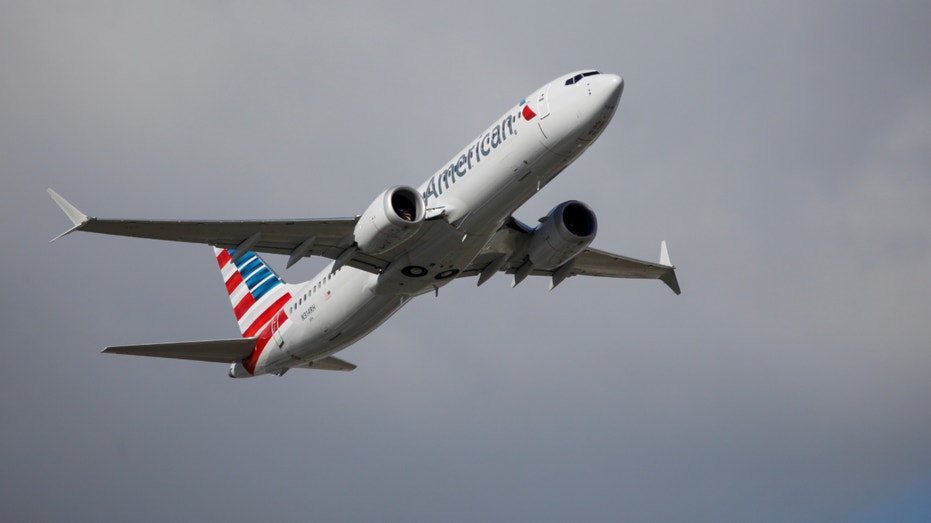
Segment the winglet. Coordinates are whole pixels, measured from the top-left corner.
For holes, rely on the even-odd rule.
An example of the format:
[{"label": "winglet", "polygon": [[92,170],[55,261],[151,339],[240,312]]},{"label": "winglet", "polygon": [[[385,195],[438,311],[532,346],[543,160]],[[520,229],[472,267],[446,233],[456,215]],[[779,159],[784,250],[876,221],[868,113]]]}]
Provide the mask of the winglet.
[{"label": "winglet", "polygon": [[50,196],[72,222],[73,223],[73,227],[50,241],[54,241],[80,228],[85,223],[89,220],[88,216],[83,213],[53,190],[49,187],[47,191]]},{"label": "winglet", "polygon": [[663,274],[660,278],[676,295],[681,295],[681,290],[679,286],[675,272],[675,268],[672,264],[669,257],[666,241],[664,239],[661,243],[660,264],[664,266],[668,267],[668,271]]},{"label": "winglet", "polygon": [[667,245],[665,240],[661,241],[661,245],[660,264],[668,266],[672,266],[669,257],[668,252]]}]

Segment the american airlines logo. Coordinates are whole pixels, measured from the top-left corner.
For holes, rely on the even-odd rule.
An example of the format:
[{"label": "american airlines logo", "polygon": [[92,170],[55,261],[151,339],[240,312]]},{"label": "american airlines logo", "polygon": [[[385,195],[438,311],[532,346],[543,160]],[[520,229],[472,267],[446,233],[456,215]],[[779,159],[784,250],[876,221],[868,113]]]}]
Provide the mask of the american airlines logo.
[{"label": "american airlines logo", "polygon": [[526,100],[522,100],[521,103],[522,107],[521,114],[525,120],[529,121],[533,119],[537,114],[526,104]]},{"label": "american airlines logo", "polygon": [[[444,170],[434,175],[429,181],[423,193],[425,204],[429,204],[430,198],[439,196],[460,178],[465,177],[472,168],[480,163],[482,159],[487,157],[509,137],[517,132],[514,126],[519,117],[509,114],[498,124],[493,127],[469,147],[454,161]],[[529,120],[537,115],[525,105],[520,115]]]}]

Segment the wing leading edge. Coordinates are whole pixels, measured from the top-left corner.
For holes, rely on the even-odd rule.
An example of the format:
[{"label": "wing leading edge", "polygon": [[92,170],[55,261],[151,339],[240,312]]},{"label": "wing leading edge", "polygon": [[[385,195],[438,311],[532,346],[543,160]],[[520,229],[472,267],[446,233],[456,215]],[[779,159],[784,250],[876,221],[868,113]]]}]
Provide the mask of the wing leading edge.
[{"label": "wing leading edge", "polygon": [[[677,295],[682,294],[675,272],[675,268],[670,262],[665,240],[661,244],[660,262],[650,262],[627,257],[591,248],[587,248],[565,265],[549,270],[533,268],[529,273],[523,275],[547,276],[552,278],[551,289],[569,276],[588,276],[633,279],[658,279],[667,285]],[[491,277],[487,270],[497,268],[494,272],[500,271],[517,276],[527,258],[526,251],[534,229],[512,218],[507,224],[498,231],[486,247],[469,268],[460,273],[460,277],[480,275],[479,285]]]},{"label": "wing leading edge", "polygon": [[[341,261],[347,265],[376,274],[387,266],[391,260],[368,255],[352,248],[354,231],[358,218],[275,220],[195,221],[100,219],[87,216],[51,189],[47,192],[72,222],[74,226],[51,241],[75,231],[82,231],[113,235],[206,244],[241,252],[252,251],[289,255],[288,267],[306,256],[320,256]],[[669,261],[664,241],[661,245],[661,259],[659,263],[645,261],[587,248],[568,264],[553,270],[532,269],[528,275],[547,276],[552,278],[551,288],[568,277],[579,275],[605,277],[661,280],[677,294],[681,294],[674,267]],[[460,273],[460,277],[480,275],[479,285],[498,270],[514,275],[524,263],[526,247],[534,229],[512,218],[495,235],[480,255]],[[342,260],[348,254],[350,258]]]},{"label": "wing leading edge", "polygon": [[[192,221],[101,219],[87,216],[51,189],[47,192],[73,223],[73,227],[52,241],[74,231],[82,231],[113,235],[203,244],[245,252],[250,250],[259,252],[289,255],[289,266],[304,257],[319,256],[337,260],[348,251],[353,242],[353,233],[358,218],[271,220]],[[352,249],[351,258],[345,261],[345,265],[372,272],[377,272],[387,266],[388,261]]]},{"label": "wing leading edge", "polygon": [[[669,263],[665,240],[661,244],[661,263],[656,263],[639,260],[589,248],[586,249],[573,260],[569,276],[579,275],[604,277],[640,279],[658,279],[664,282],[677,295],[681,294],[674,267]],[[548,275],[552,276],[555,271],[535,271],[531,274]]]}]

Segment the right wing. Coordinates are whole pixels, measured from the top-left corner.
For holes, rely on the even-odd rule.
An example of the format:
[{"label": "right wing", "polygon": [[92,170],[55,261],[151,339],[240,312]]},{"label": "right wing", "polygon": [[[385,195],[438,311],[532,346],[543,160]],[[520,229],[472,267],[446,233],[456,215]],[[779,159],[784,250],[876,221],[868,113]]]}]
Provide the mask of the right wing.
[{"label": "right wing", "polygon": [[674,267],[669,262],[665,242],[661,242],[661,262],[657,263],[644,261],[626,257],[594,249],[587,248],[575,258],[569,275],[580,275],[605,277],[641,279],[660,279],[677,295],[681,294]]},{"label": "right wing", "polygon": [[87,216],[51,189],[47,192],[73,223],[73,227],[55,239],[74,231],[83,231],[114,235],[213,245],[220,248],[234,249],[239,252],[253,251],[289,255],[288,267],[306,256],[320,256],[338,260],[341,264],[376,273],[388,265],[389,260],[369,255],[352,248],[353,234],[358,218],[273,220],[188,221],[101,219]]},{"label": "right wing", "polygon": [[568,277],[580,275],[602,277],[641,279],[658,279],[665,283],[676,295],[681,294],[674,267],[670,262],[665,242],[661,243],[660,262],[649,262],[606,252],[591,248],[587,248],[565,265],[555,269],[530,268],[529,272],[520,273],[527,260],[527,249],[533,234],[534,229],[512,218],[492,237],[490,242],[468,267],[460,273],[459,277],[479,276],[479,286],[498,271],[515,275],[515,285],[527,276],[547,276],[551,278],[551,289]]}]

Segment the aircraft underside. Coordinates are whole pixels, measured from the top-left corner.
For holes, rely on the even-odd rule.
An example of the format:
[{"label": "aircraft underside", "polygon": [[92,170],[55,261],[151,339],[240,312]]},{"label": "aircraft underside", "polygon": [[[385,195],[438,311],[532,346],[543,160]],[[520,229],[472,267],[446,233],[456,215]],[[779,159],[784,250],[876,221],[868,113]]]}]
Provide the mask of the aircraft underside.
[{"label": "aircraft underside", "polygon": [[[87,216],[49,188],[49,193],[74,225],[66,233],[81,231],[212,245],[242,338],[112,347],[103,352],[229,363],[231,378],[283,373],[292,368],[352,371],[356,366],[332,356],[376,329],[415,296],[434,292],[455,279],[476,277],[479,286],[500,272],[512,275],[512,287],[532,276],[548,277],[551,289],[573,276],[659,279],[679,295],[679,284],[663,241],[659,262],[648,262],[589,248],[598,230],[595,212],[583,202],[571,200],[558,204],[535,227],[521,223],[511,215],[594,143],[614,115],[624,86],[619,76],[587,71],[563,76],[543,86],[509,110],[419,187],[394,186],[380,193],[362,214],[351,218],[320,219],[195,221],[100,219]],[[312,280],[299,284],[287,284],[257,253],[288,255],[288,268],[308,256],[322,256],[334,260]]]}]

